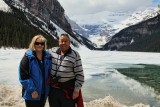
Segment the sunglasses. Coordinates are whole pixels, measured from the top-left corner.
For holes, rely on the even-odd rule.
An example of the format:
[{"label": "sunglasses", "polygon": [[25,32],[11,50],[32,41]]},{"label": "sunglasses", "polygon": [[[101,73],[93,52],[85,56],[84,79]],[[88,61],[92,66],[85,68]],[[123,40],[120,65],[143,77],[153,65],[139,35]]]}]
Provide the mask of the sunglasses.
[{"label": "sunglasses", "polygon": [[45,43],[43,42],[35,42],[35,45],[45,45]]}]

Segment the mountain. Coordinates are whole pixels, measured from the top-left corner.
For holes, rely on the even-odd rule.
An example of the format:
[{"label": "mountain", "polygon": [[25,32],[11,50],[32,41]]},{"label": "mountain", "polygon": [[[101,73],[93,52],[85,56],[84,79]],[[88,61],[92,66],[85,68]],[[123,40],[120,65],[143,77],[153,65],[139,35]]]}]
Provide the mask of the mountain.
[{"label": "mountain", "polygon": [[158,15],[160,9],[159,5],[158,7],[156,6],[148,6],[150,7],[146,7],[146,9],[141,10],[143,9],[138,9],[131,14],[128,18],[120,22],[122,23],[118,24],[116,24],[112,27],[115,29],[116,29],[116,33],[117,33],[121,30],[125,28],[138,23],[146,20],[156,16]]},{"label": "mountain", "polygon": [[[143,16],[144,11],[142,11],[137,14],[133,15],[129,12],[120,12],[122,11],[116,12],[102,12],[95,15],[89,15],[86,17],[86,21],[82,20],[84,24],[80,25],[80,26],[73,21],[68,18],[64,13],[66,12],[57,0],[46,0],[48,1],[40,0],[4,0],[6,4],[4,9],[0,13],[0,24],[1,22],[0,31],[0,47],[4,46],[9,47],[13,46],[19,48],[24,48],[28,45],[33,35],[40,33],[44,35],[47,38],[49,47],[55,46],[59,45],[57,41],[61,33],[68,33],[71,39],[72,46],[79,47],[81,44],[92,50],[102,50],[102,46],[104,50],[121,50],[121,45],[125,50],[124,46],[128,46],[128,42],[134,43],[135,39],[130,40],[123,44],[117,44],[120,42],[115,41],[118,47],[113,46],[112,48],[113,43],[112,42],[118,33],[114,35],[116,31],[119,31],[127,26],[130,26],[139,23],[156,16],[159,10],[151,9],[150,8],[151,12],[147,12]],[[116,28],[113,24],[119,24],[120,27]],[[153,30],[152,34],[157,35]],[[98,16],[101,16],[98,21],[97,18]],[[111,46],[105,43],[111,43]],[[125,16],[127,21],[124,21]],[[142,32],[145,32],[145,27]],[[123,24],[119,23],[123,21]],[[79,29],[81,29],[81,34]],[[123,38],[118,38],[120,40]],[[104,43],[106,45],[103,47]],[[134,20],[134,22],[131,21]]]},{"label": "mountain", "polygon": [[70,24],[72,29],[76,32],[82,36],[86,38],[90,37],[89,36],[87,32],[88,31],[78,25],[75,21],[71,20],[66,14],[65,16],[67,20]]},{"label": "mountain", "polygon": [[[91,49],[95,49],[91,41],[87,40],[83,38],[77,33],[73,31],[72,30],[70,25],[65,17],[64,12],[65,11],[58,1],[56,0],[42,1],[44,0],[4,0],[4,1],[8,6],[11,10],[12,11],[7,13],[10,14],[14,15],[17,19],[17,20],[21,20],[21,18],[20,17],[18,18],[16,17],[17,13],[16,15],[17,12],[19,16],[22,16],[25,21],[25,25],[29,25],[37,29],[56,40],[58,40],[60,34],[63,33],[68,33],[70,36],[72,45],[78,47],[80,46],[78,45],[83,45]],[[21,22],[22,26],[24,25],[23,21],[22,23]],[[12,28],[12,30],[17,30],[17,29]],[[86,44],[85,40],[89,42]],[[28,37],[24,37],[22,38],[26,38]],[[2,44],[2,46],[4,45],[6,44]],[[14,11],[17,10],[16,12]],[[20,47],[23,48],[25,47]],[[13,31],[15,32],[17,31]],[[29,41],[28,39],[27,41]]]},{"label": "mountain", "polygon": [[[159,10],[159,8],[158,7],[154,5],[154,6],[151,5],[144,8],[140,8],[134,11],[127,11],[129,12],[119,11],[113,12],[107,11],[96,13],[97,14],[82,15],[70,18],[73,20],[82,28],[85,29],[85,34],[90,36],[87,38],[93,42],[98,45],[100,41],[98,40],[101,39],[101,45],[103,45],[110,41],[111,37],[113,36],[117,33],[123,29],[135,24],[136,24],[140,22],[156,16]],[[72,29],[78,31],[78,29],[73,26]],[[80,30],[79,31],[82,35],[84,32],[84,31]],[[156,4],[158,4],[157,2]]]},{"label": "mountain", "polygon": [[[118,23],[124,19],[124,18],[129,16],[130,14],[131,13],[119,12],[113,12],[105,11],[103,12],[98,13],[94,14],[82,15],[76,17],[72,17],[72,21],[73,20],[82,28],[86,30],[84,31],[80,30],[78,31],[78,29],[73,27],[72,25],[72,29],[77,31],[80,32],[80,34],[84,34],[85,33],[87,35],[88,39],[95,43],[97,46],[98,47],[102,47],[99,45],[103,45],[108,41],[109,41],[110,36],[114,35],[115,29],[113,29],[112,24]],[[103,42],[100,42],[101,41]]]},{"label": "mountain", "polygon": [[158,14],[158,15],[145,21],[142,21],[142,22],[124,29],[122,30],[114,36],[113,37],[110,41],[103,46],[103,49],[106,50],[112,50],[129,51],[147,52],[160,52],[160,19],[160,10]]},{"label": "mountain", "polygon": [[27,19],[23,13],[17,9],[13,7],[10,7],[13,9],[9,10],[13,12],[8,12],[0,11],[0,48],[2,47],[7,48],[5,47],[20,48],[28,48],[30,42],[34,35],[41,34],[46,37],[47,41],[48,41],[47,43],[48,47],[52,47],[58,45],[58,41],[56,40],[46,32],[41,31],[38,27],[33,26]]}]

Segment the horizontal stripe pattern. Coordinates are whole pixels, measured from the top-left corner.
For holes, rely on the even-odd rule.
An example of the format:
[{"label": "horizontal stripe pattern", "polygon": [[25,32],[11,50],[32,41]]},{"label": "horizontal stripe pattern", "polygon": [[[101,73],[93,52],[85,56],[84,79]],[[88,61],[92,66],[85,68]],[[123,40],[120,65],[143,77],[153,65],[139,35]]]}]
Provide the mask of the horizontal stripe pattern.
[{"label": "horizontal stripe pattern", "polygon": [[78,52],[74,50],[70,49],[72,50],[66,54],[65,57],[61,55],[58,52],[57,54],[58,47],[54,47],[54,48],[49,49],[49,53],[51,54],[52,58],[52,66],[51,75],[55,75],[55,74],[58,68],[58,71],[56,75],[61,77],[59,81],[60,82],[65,82],[72,79],[76,78],[75,85],[75,91],[79,91],[82,86],[82,85],[84,82],[84,76],[83,69],[80,56]]}]

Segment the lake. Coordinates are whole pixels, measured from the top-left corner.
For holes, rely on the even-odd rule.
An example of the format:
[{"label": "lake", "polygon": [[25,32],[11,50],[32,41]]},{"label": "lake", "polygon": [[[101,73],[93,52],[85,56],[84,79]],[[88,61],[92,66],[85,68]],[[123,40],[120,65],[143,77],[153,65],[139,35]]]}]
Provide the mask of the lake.
[{"label": "lake", "polygon": [[[148,104],[152,107],[158,107],[158,105],[160,105],[159,93],[156,92],[154,88],[147,84],[141,81],[137,80],[131,76],[128,76],[117,70],[121,69],[125,69],[129,70],[130,68],[134,68],[143,69],[147,66],[152,65],[160,65],[160,53],[130,52],[106,51],[91,51],[85,48],[86,47],[81,47],[83,48],[77,49],[81,56],[85,77],[85,82],[82,89],[85,103],[86,102],[91,101],[96,99],[103,98],[106,96],[113,96],[117,101],[121,103],[129,106],[133,106],[134,104],[141,103]],[[18,80],[18,66],[20,62],[20,61],[24,54],[24,50],[5,49],[0,49],[0,84],[19,86],[20,84]]]}]

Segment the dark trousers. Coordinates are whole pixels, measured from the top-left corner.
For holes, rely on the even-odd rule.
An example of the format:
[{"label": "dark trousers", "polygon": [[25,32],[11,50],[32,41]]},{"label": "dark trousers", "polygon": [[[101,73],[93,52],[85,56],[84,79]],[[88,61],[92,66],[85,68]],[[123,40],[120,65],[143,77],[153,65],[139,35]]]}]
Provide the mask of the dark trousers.
[{"label": "dark trousers", "polygon": [[49,103],[50,107],[75,107],[75,103],[73,99],[72,98],[72,94],[70,94],[70,98],[68,99],[67,100],[66,95],[62,89],[58,88],[51,88],[49,96]]},{"label": "dark trousers", "polygon": [[40,101],[26,100],[25,99],[25,103],[26,107],[44,107],[45,105],[46,100],[45,102],[45,96],[43,95],[41,95],[41,97]]}]

